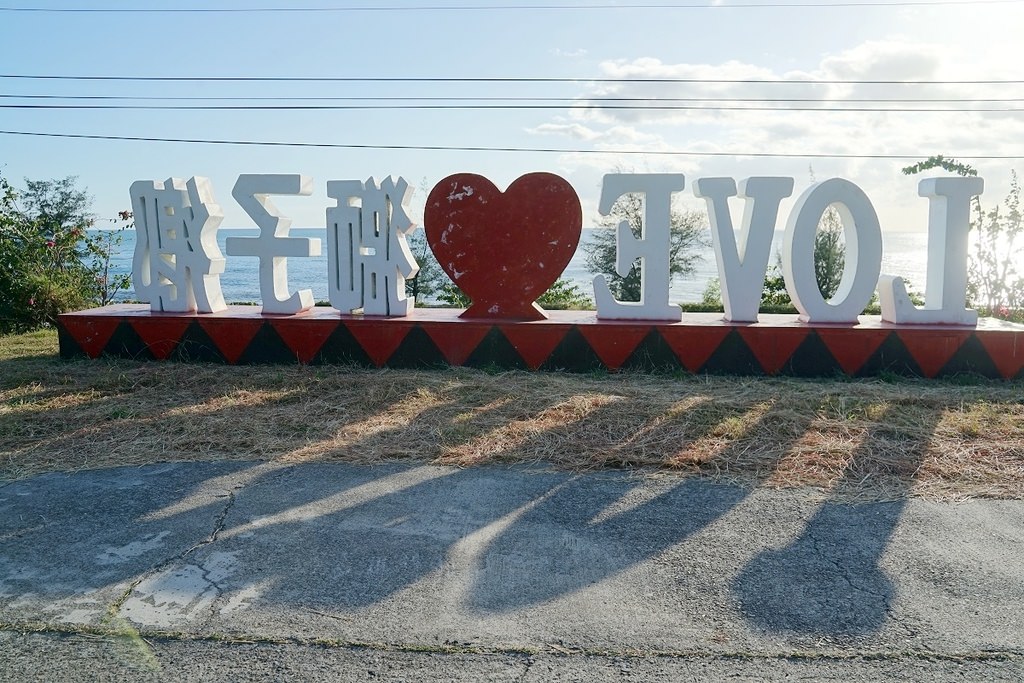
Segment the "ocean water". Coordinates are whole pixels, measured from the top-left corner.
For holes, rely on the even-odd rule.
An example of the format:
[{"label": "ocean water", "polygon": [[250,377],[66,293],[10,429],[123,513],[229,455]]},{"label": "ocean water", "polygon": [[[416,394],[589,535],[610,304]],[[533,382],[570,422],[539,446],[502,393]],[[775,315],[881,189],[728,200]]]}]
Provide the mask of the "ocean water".
[{"label": "ocean water", "polygon": [[[903,276],[912,291],[923,291],[925,283],[927,236],[924,232],[893,232],[883,234],[882,272]],[[288,285],[293,289],[311,289],[316,300],[327,300],[327,258],[326,230],[322,228],[292,228],[291,236],[318,238],[322,240],[322,256],[313,258],[288,258]],[[222,288],[227,302],[260,302],[258,271],[258,259],[251,257],[228,256],[225,273],[221,277]],[[713,249],[708,246],[701,250],[701,257],[694,274],[673,281],[670,291],[670,301],[678,303],[699,302],[710,279],[718,276]],[[577,284],[587,296],[593,297],[593,275],[586,267],[585,245],[593,231],[584,229],[581,245],[562,276]],[[131,273],[136,234],[133,229],[120,232],[121,243],[112,250],[111,266],[114,273]],[[227,236],[256,236],[258,229],[220,229],[218,236],[221,252],[225,252],[224,242]],[[782,243],[783,231],[775,232],[772,250],[774,263]],[[135,299],[134,292],[130,290],[118,294],[118,300]]]}]

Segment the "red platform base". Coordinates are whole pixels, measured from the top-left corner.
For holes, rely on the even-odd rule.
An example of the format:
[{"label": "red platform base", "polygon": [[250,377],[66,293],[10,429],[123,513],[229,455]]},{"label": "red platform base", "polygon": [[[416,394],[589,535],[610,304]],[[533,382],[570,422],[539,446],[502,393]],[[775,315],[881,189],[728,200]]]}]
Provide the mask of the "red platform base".
[{"label": "red platform base", "polygon": [[389,319],[342,315],[326,306],[295,316],[263,315],[257,306],[233,306],[219,314],[151,313],[147,305],[117,305],[59,316],[61,357],[108,355],[142,359],[244,363],[353,363],[373,367],[428,367],[444,365],[574,371],[634,369],[649,370],[682,370],[699,373],[811,376],[871,376],[888,373],[932,378],[967,373],[1006,379],[1024,378],[1024,326],[983,318],[976,328],[945,326],[897,326],[864,315],[856,325],[809,325],[798,322],[795,316],[763,315],[757,324],[727,323],[720,314],[685,314],[681,323],[599,322],[593,312],[549,311],[550,320],[527,322],[460,319],[458,309],[416,309],[410,317]]}]

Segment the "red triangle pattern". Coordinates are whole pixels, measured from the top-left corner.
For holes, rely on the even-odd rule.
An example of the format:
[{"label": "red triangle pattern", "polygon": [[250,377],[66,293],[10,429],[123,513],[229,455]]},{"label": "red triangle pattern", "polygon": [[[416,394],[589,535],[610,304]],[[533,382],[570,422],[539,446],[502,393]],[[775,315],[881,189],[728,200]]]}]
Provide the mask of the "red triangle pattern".
[{"label": "red triangle pattern", "polygon": [[101,354],[121,321],[121,317],[105,316],[94,316],[90,317],[70,315],[60,317],[60,321],[82,350],[91,358],[98,358]]},{"label": "red triangle pattern", "polygon": [[810,332],[810,327],[772,327],[750,326],[737,328],[739,333],[757,359],[766,374],[773,375],[778,373],[800,345],[806,339]]},{"label": "red triangle pattern", "polygon": [[987,334],[980,331],[977,335],[980,342],[1004,379],[1014,379],[1024,368],[1024,333],[1004,334]]},{"label": "red triangle pattern", "polygon": [[[264,325],[269,323],[300,362],[310,363],[339,324],[344,324],[377,367],[385,365],[415,325],[421,326],[451,365],[462,365],[494,327],[487,322],[337,319],[333,318],[266,318],[255,316],[142,315],[135,312],[129,315],[63,315],[59,320],[65,331],[90,358],[100,357],[121,322],[129,323],[157,360],[169,358],[192,322],[196,320],[229,363],[236,363]],[[735,328],[768,374],[777,374],[810,333],[813,327],[721,324],[656,326],[648,324],[577,325],[566,323],[505,323],[496,326],[532,370],[541,367],[574,326],[607,368],[616,369],[624,363],[653,328],[658,330],[685,369],[698,372]],[[926,377],[936,377],[972,335],[976,336],[1002,377],[1012,379],[1024,370],[1024,332],[924,327],[897,328],[823,327],[813,329],[846,374],[855,376],[890,335],[896,333]]]},{"label": "red triangle pattern", "polygon": [[698,372],[710,358],[733,328],[726,326],[696,326],[692,327],[678,326],[667,326],[659,328],[659,332],[687,370],[691,372]]},{"label": "red triangle pattern", "polygon": [[890,334],[890,329],[816,328],[816,333],[840,366],[845,374],[852,376],[857,373],[878,349]]},{"label": "red triangle pattern", "polygon": [[517,325],[498,325],[499,329],[509,341],[530,369],[536,370],[544,363],[563,339],[569,330],[569,326],[533,323]]},{"label": "red triangle pattern", "polygon": [[347,320],[343,323],[377,367],[382,367],[398,348],[412,327],[412,323],[395,320],[388,320],[385,324],[378,320]]},{"label": "red triangle pattern", "polygon": [[249,345],[264,323],[261,318],[232,317],[221,317],[213,318],[197,317],[196,319],[200,326],[213,342],[229,364],[235,364]]},{"label": "red triangle pattern", "polygon": [[896,333],[914,359],[920,367],[925,377],[931,378],[936,376],[955,354],[971,334],[972,330],[939,330],[923,328],[919,329],[899,329]]},{"label": "red triangle pattern", "polygon": [[277,318],[269,321],[271,325],[285,343],[296,355],[299,362],[306,364],[311,362],[326,341],[340,324],[340,320],[321,319],[313,320],[297,318]]},{"label": "red triangle pattern", "polygon": [[131,319],[131,325],[150,351],[155,359],[162,360],[167,359],[178,345],[185,331],[191,323],[191,319],[184,317],[136,317]]},{"label": "red triangle pattern", "polygon": [[643,325],[639,326],[618,324],[610,324],[605,326],[596,326],[582,325],[577,328],[596,354],[608,369],[614,370],[619,368],[632,354],[640,343],[654,327],[650,325]]},{"label": "red triangle pattern", "polygon": [[455,366],[461,366],[486,336],[492,327],[490,324],[480,324],[461,321],[457,323],[429,323],[425,322],[418,324],[437,346],[449,364]]}]

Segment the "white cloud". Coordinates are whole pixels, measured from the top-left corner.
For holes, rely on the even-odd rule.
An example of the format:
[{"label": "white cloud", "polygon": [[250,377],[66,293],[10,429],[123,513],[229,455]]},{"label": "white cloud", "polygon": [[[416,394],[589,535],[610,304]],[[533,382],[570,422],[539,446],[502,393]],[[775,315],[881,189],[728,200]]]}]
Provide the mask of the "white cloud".
[{"label": "white cloud", "polygon": [[575,59],[584,57],[588,54],[588,50],[584,48],[579,48],[572,50],[564,50],[560,48],[555,48],[549,51],[554,56],[558,58]]},{"label": "white cloud", "polygon": [[[633,60],[604,62],[601,70],[610,78],[665,78],[714,80],[718,83],[622,83],[597,85],[568,112],[572,122],[561,121],[534,127],[532,133],[561,134],[590,142],[615,142],[665,141],[672,149],[698,151],[710,140],[725,151],[746,152],[851,154],[946,154],[995,153],[1005,151],[1006,141],[1024,139],[1024,125],[1019,116],[976,111],[956,112],[914,112],[816,111],[832,109],[865,107],[858,99],[924,97],[918,89],[889,88],[802,84],[757,83],[794,77],[794,73],[778,74],[757,65],[731,61],[720,64],[666,64],[652,57]],[[902,41],[871,41],[825,58],[804,76],[812,80],[923,80],[943,78],[942,46]],[[942,98],[971,97],[963,88],[930,88],[927,97]],[[742,102],[737,100],[781,98],[813,99],[805,103]],[[691,107],[677,110],[649,110],[618,107],[625,105]],[[712,97],[729,110],[707,108]],[[954,107],[963,105],[938,102],[920,107]],[[913,108],[913,104],[893,103],[893,109]],[[742,111],[745,106],[769,110]],[[722,83],[728,79],[754,82]],[[687,101],[665,102],[669,97]]]},{"label": "white cloud", "polygon": [[812,75],[821,79],[864,80],[924,80],[937,78],[949,49],[941,45],[904,41],[867,41],[867,42],[833,56],[829,56],[822,60],[819,69]]},{"label": "white cloud", "polygon": [[[993,176],[984,199],[992,204],[1001,198],[1009,163],[971,161],[970,154],[1017,154],[1024,136],[1024,122],[1018,114],[978,112],[868,112],[792,111],[793,106],[821,109],[872,106],[852,100],[876,98],[995,98],[1011,96],[997,88],[975,85],[900,86],[822,84],[829,80],[952,80],[985,78],[978,64],[965,68],[962,52],[930,42],[894,39],[869,41],[822,57],[803,71],[776,72],[763,66],[733,60],[717,64],[669,64],[653,57],[602,62],[602,74],[609,78],[747,81],[740,83],[602,83],[589,86],[565,118],[531,128],[531,133],[566,136],[601,150],[618,148],[747,154],[754,153],[852,155],[908,154],[921,158],[937,153],[964,158]],[[675,157],[653,156],[644,158],[665,168],[703,175],[790,175],[807,182],[812,164],[819,180],[836,174],[856,180],[885,206],[882,225],[923,228],[924,202],[916,196],[917,179],[901,176],[898,170],[910,160]],[[731,102],[722,105],[769,107],[778,111],[728,111],[701,109],[654,111],[613,108],[625,104],[666,104],[666,97],[699,101],[677,103],[693,107],[710,104],[707,99],[760,99],[801,98],[824,101],[787,104]],[[603,155],[573,155],[561,160],[568,168],[610,168],[624,159]],[[806,77],[811,83],[782,85],[765,81]],[[969,105],[941,102],[920,107],[964,107]],[[896,103],[893,108],[909,108],[916,105]]]},{"label": "white cloud", "polygon": [[546,123],[527,130],[531,133],[540,134],[550,134],[563,135],[571,138],[588,141],[592,141],[600,137],[601,133],[593,129],[578,123]]},{"label": "white cloud", "polygon": [[635,145],[645,143],[660,142],[659,136],[643,133],[630,126],[618,125],[610,127],[604,130],[597,130],[579,123],[553,122],[540,125],[527,130],[532,133],[563,135],[576,139],[594,143],[604,148],[608,149],[629,144]]}]

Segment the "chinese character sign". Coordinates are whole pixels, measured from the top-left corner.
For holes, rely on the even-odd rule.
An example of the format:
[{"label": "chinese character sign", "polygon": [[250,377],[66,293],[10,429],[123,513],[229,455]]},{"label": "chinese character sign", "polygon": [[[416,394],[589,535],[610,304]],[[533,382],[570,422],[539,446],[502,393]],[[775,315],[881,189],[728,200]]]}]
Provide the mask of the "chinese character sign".
[{"label": "chinese character sign", "polygon": [[408,246],[407,237],[415,227],[407,216],[406,206],[413,191],[405,180],[388,177],[379,184],[372,177],[366,181],[330,181],[327,185],[328,196],[337,200],[337,206],[327,209],[329,290],[329,300],[334,307],[346,313],[362,310],[365,315],[407,316],[415,303],[405,295],[405,280],[416,275],[419,269]]},{"label": "chinese character sign", "polygon": [[233,197],[259,227],[260,231],[257,237],[231,237],[226,240],[227,254],[234,256],[249,256],[259,258],[259,274],[264,313],[293,314],[312,308],[314,304],[312,291],[308,289],[290,292],[288,287],[287,257],[311,257],[320,255],[320,240],[288,236],[292,221],[281,213],[270,200],[270,195],[288,195],[309,196],[312,192],[312,178],[296,174],[242,174],[238,179],[232,191]]},{"label": "chinese character sign", "polygon": [[223,219],[220,208],[213,200],[212,188],[207,178],[193,177],[186,183],[180,179],[172,178],[163,183],[151,181],[138,181],[132,184],[130,191],[137,230],[137,238],[133,261],[133,283],[138,300],[151,303],[152,311],[211,313],[226,309],[220,285],[220,276],[225,270],[225,261],[217,245],[216,232]]}]

